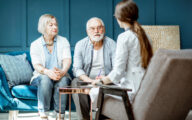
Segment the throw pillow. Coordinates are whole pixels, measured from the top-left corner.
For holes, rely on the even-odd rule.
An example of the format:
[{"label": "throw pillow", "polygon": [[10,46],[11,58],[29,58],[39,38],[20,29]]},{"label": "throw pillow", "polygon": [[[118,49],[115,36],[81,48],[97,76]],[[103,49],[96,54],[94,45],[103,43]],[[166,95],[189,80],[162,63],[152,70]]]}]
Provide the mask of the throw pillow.
[{"label": "throw pillow", "polygon": [[26,58],[26,54],[24,53],[25,54],[15,56],[7,55],[0,55],[0,64],[2,67],[5,73],[6,77],[8,81],[8,84],[10,88],[16,85],[25,84],[29,84],[33,72],[31,67],[29,63]]}]

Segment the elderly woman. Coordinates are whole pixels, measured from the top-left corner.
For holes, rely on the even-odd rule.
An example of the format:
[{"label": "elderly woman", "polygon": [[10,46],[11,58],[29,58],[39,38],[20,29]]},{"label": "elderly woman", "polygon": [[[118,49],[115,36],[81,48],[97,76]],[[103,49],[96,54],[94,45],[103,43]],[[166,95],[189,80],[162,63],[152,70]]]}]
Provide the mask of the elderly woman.
[{"label": "elderly woman", "polygon": [[[45,14],[40,17],[38,25],[38,30],[42,35],[37,39],[33,42],[31,43],[30,52],[31,57],[33,66],[35,70],[31,81],[31,85],[34,85],[38,87],[38,108],[39,114],[42,119],[48,119],[48,114],[46,113],[50,110],[51,100],[53,100],[54,104],[54,110],[55,110],[57,114],[59,111],[59,93],[58,88],[68,86],[70,83],[70,77],[67,73],[70,67],[71,63],[71,58],[70,45],[67,39],[64,37],[58,35],[58,26],[57,21],[55,17],[49,14]],[[64,118],[65,108],[66,110],[67,99],[67,95],[63,95],[61,99],[62,99],[61,104],[61,113],[62,113],[61,117]],[[58,115],[59,114],[55,115],[56,119]]]}]

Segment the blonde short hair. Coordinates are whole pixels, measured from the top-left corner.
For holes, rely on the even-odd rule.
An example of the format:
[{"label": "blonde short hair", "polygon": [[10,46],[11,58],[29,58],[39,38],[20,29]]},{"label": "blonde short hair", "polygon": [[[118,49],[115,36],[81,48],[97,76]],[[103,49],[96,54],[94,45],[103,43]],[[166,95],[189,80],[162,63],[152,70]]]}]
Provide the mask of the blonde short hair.
[{"label": "blonde short hair", "polygon": [[48,22],[52,21],[50,20],[54,18],[56,21],[57,23],[57,21],[56,17],[50,14],[44,14],[39,18],[38,27],[38,32],[42,34],[45,34],[45,30],[46,26],[48,23]]},{"label": "blonde short hair", "polygon": [[89,27],[89,25],[90,21],[95,20],[99,20],[101,22],[102,26],[105,26],[103,21],[101,21],[103,20],[97,17],[93,17],[91,18],[87,21],[86,28],[87,30]]}]

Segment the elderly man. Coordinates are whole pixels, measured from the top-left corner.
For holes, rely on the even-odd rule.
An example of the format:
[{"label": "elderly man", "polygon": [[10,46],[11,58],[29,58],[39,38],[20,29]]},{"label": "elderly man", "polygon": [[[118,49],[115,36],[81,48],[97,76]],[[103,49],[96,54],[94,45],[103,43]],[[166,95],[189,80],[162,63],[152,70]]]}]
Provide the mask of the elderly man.
[{"label": "elderly man", "polygon": [[[86,30],[88,35],[89,36],[85,38],[76,43],[74,55],[73,73],[76,78],[72,81],[72,86],[74,87],[82,84],[83,83],[79,81],[82,81],[92,83],[95,79],[97,77],[107,75],[112,69],[114,64],[114,60],[116,44],[113,40],[103,34],[105,34],[105,29],[103,21],[99,18],[96,17],[89,19],[87,23]],[[77,112],[80,120],[87,120],[91,117],[89,117],[90,105],[90,99],[88,95],[77,94],[73,94],[73,98],[75,103]]]}]

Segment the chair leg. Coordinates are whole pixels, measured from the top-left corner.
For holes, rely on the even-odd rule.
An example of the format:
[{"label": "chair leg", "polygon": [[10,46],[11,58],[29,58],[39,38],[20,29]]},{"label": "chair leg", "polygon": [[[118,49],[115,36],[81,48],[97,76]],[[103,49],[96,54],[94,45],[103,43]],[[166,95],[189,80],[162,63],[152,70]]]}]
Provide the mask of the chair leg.
[{"label": "chair leg", "polygon": [[102,109],[104,98],[104,94],[110,94],[114,95],[121,96],[123,101],[122,101],[124,104],[125,109],[127,114],[127,116],[129,119],[130,120],[134,120],[134,118],[131,104],[130,103],[127,93],[127,90],[123,89],[117,89],[107,88],[103,88],[101,87],[99,91],[98,99],[97,103],[97,107],[96,112],[95,120],[100,120]]},{"label": "chair leg", "polygon": [[122,98],[126,112],[127,112],[127,116],[129,119],[130,120],[134,120],[133,111],[132,110],[132,106],[129,100],[129,98],[126,91],[122,91]]},{"label": "chair leg", "polygon": [[101,118],[100,119],[101,115],[102,109],[104,98],[103,88],[101,88],[100,87],[99,92],[98,98],[96,111],[95,120],[100,120]]},{"label": "chair leg", "polygon": [[17,110],[12,110],[14,111],[9,111],[9,120],[17,120],[17,118],[19,111]]}]

